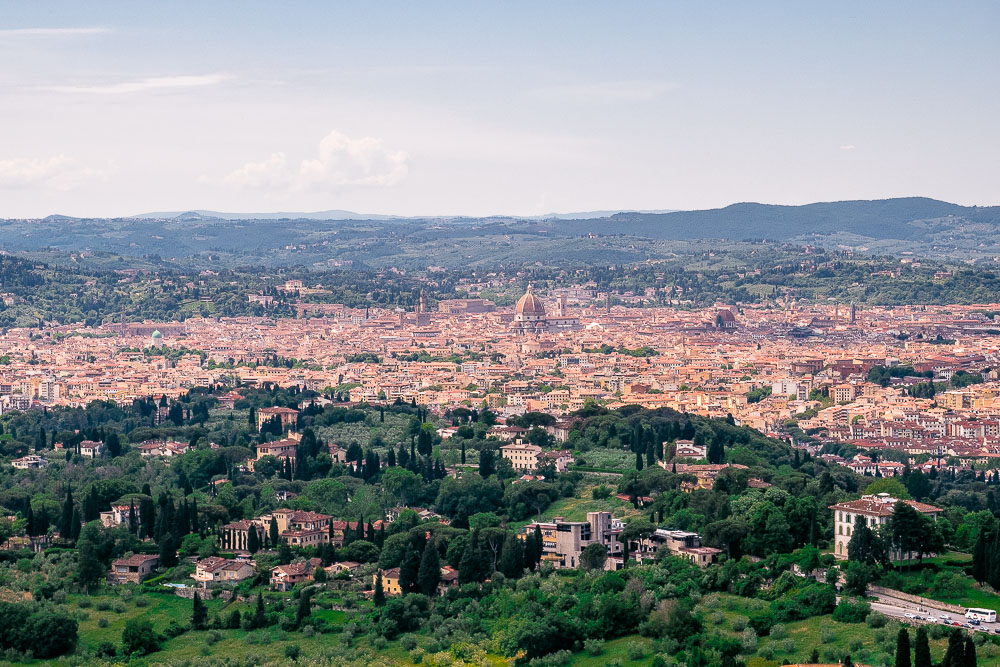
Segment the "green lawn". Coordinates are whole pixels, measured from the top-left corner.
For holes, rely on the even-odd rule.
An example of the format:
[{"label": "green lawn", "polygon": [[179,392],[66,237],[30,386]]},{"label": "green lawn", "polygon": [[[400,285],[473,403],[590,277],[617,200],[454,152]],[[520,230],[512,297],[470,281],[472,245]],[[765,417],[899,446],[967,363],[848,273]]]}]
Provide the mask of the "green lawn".
[{"label": "green lawn", "polygon": [[[125,604],[125,610],[119,613],[111,609],[101,611],[97,607],[104,603],[113,603],[120,600],[116,591],[112,591],[107,595],[94,596],[72,595],[67,596],[66,607],[69,612],[79,619],[79,644],[81,648],[95,649],[101,642],[120,643],[122,632],[128,620],[139,617],[147,618],[152,622],[155,629],[162,633],[173,620],[182,625],[189,625],[193,602],[170,594],[157,593],[137,594]],[[210,617],[223,607],[221,601],[208,599],[205,603]],[[79,607],[80,600],[86,598],[91,602],[91,606],[86,608]],[[107,627],[100,627],[100,621],[103,617],[107,622]],[[82,614],[87,615],[86,619],[82,619]]]},{"label": "green lawn", "polygon": [[[964,569],[971,564],[972,558],[971,554],[957,552],[938,557],[925,559],[923,565],[914,562],[908,571],[905,564],[900,565],[899,577],[903,582],[902,586],[891,586],[900,589],[907,593],[918,595],[943,602],[968,607],[976,607],[1000,610],[1000,595],[982,590],[976,582],[966,574]],[[942,590],[934,586],[935,578],[942,573],[951,573],[961,576],[961,581],[956,581],[955,590]],[[891,579],[885,583],[893,583]]]},{"label": "green lawn", "polygon": [[[847,652],[856,660],[876,665],[881,664],[885,657],[893,652],[899,625],[895,622],[888,623],[884,628],[874,629],[864,623],[848,624],[835,622],[830,614],[785,624],[772,636],[758,638],[754,664],[763,665],[807,662],[813,650],[818,648],[822,662],[838,662]],[[727,637],[742,638],[743,632],[734,630],[734,623],[745,622],[748,616],[766,607],[766,603],[725,594],[707,596],[698,607],[702,612],[706,628]],[[984,658],[1000,659],[1000,647],[988,644],[978,648],[981,664],[997,664],[989,662],[983,662]],[[948,642],[942,638],[930,641],[933,657],[940,660]],[[911,643],[914,639],[916,628],[910,628]]]},{"label": "green lawn", "polygon": [[[579,667],[600,667],[617,659],[621,660],[622,665],[633,666],[649,665],[652,661],[655,654],[652,640],[638,636],[629,636],[605,642],[602,654],[598,656],[591,656],[585,652],[575,653],[570,664]],[[644,648],[644,658],[637,660],[629,660],[630,647],[635,644]]]},{"label": "green lawn", "polygon": [[[547,521],[557,516],[563,517],[568,521],[585,521],[588,512],[601,511],[610,511],[616,519],[640,513],[630,503],[620,500],[613,495],[609,498],[598,500],[593,499],[592,491],[597,485],[586,485],[580,484],[574,497],[558,499],[542,512],[542,521]],[[537,517],[533,516],[528,519],[510,524],[515,528],[519,528],[533,521]],[[608,482],[606,486],[615,494],[615,485]]]}]

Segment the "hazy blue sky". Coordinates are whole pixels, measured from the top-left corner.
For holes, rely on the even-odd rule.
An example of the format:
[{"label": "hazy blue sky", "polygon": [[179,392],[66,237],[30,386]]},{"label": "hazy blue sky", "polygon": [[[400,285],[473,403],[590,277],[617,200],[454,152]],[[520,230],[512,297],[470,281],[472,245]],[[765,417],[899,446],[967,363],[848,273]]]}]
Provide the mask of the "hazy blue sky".
[{"label": "hazy blue sky", "polygon": [[348,209],[362,212],[408,214],[533,214],[600,209],[704,208],[744,201],[799,203],[821,200],[923,195],[969,204],[1000,204],[1000,2],[728,2],[641,3],[525,2],[286,3],[272,2],[126,3],[2,2],[0,11],[0,216],[107,215],[196,208],[236,211]]}]

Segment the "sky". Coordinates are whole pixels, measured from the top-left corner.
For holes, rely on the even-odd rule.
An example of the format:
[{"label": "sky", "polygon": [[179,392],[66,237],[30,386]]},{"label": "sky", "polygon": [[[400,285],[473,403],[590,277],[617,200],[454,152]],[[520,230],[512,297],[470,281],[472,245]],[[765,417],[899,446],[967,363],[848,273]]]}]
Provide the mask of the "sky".
[{"label": "sky", "polygon": [[922,195],[968,205],[1000,205],[1000,3],[991,2],[502,2],[310,2],[30,3],[0,0],[0,217],[105,216],[200,209],[234,212],[346,210],[395,215],[539,215],[552,212],[711,208],[744,201],[787,204]]}]

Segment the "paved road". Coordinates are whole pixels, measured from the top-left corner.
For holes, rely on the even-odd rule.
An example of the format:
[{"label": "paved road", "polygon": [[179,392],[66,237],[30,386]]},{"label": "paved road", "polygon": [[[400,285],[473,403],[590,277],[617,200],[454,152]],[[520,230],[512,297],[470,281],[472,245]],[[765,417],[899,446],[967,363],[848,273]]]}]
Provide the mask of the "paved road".
[{"label": "paved road", "polygon": [[[899,618],[905,621],[916,623],[924,623],[931,622],[951,625],[956,621],[964,626],[967,621],[962,615],[932,607],[918,605],[910,602],[884,596],[877,596],[878,602],[871,603],[872,609],[891,617]],[[1000,623],[985,623],[965,629],[996,634],[1000,634]],[[921,617],[919,619],[907,617],[906,613]],[[945,615],[945,619],[941,619],[942,615]]]}]

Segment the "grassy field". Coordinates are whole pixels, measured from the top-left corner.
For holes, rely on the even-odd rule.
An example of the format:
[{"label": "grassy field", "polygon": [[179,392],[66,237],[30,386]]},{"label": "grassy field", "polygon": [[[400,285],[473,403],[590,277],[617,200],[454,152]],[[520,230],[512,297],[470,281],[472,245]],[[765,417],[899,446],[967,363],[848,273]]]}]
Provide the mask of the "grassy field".
[{"label": "grassy field", "polygon": [[[397,640],[386,642],[362,635],[352,639],[351,627],[364,633],[364,613],[314,608],[311,616],[323,619],[334,631],[324,634],[302,631],[288,632],[275,627],[250,632],[242,629],[191,631],[163,642],[162,650],[130,664],[143,665],[174,665],[205,658],[236,659],[251,654],[265,661],[287,663],[286,650],[298,650],[302,657],[339,664],[390,665],[415,665],[414,655]],[[747,640],[744,630],[748,616],[767,607],[767,602],[723,594],[706,595],[697,606],[706,631],[744,642],[743,658],[753,667],[769,667],[807,661],[814,648],[819,650],[821,661],[836,662],[849,653],[854,659],[875,666],[890,664],[899,624],[893,620],[878,629],[864,623],[850,624],[838,623],[828,615],[776,626],[771,636]],[[77,655],[92,653],[103,641],[119,645],[126,621],[139,617],[151,620],[155,629],[163,633],[172,622],[186,626],[190,621],[192,601],[164,593],[144,593],[123,601],[117,590],[94,596],[69,595],[65,603],[66,610],[80,621]],[[669,662],[670,650],[648,638],[634,635],[607,641],[598,656],[582,651],[573,654],[568,664],[584,667],[613,664],[625,667],[649,666],[659,650]],[[438,652],[432,635],[426,630],[412,635],[425,664],[452,664]],[[206,603],[210,620],[216,614],[224,618],[237,609],[243,614],[252,613],[252,605],[208,599]],[[1000,664],[1000,648],[990,638],[978,647],[979,664]],[[496,666],[512,664],[507,659],[479,651],[475,663]],[[931,640],[933,658],[940,659],[946,647],[945,628]],[[321,592],[318,599],[330,602],[333,597]],[[288,613],[295,607],[290,598],[285,601]]]},{"label": "grassy field", "polygon": [[[582,484],[577,489],[576,496],[568,498],[561,498],[550,505],[547,509],[542,512],[542,520],[549,520],[557,516],[563,517],[568,521],[585,521],[587,512],[602,511],[610,511],[616,519],[635,515],[639,513],[630,503],[620,500],[613,495],[605,499],[595,500],[592,496],[592,491],[597,485],[588,485]],[[535,520],[534,516],[521,522],[511,523],[516,529]],[[607,484],[608,488],[614,493],[614,484]]]},{"label": "grassy field", "polygon": [[[592,656],[584,652],[574,654],[570,664],[580,667],[599,667],[612,663],[616,660],[620,660],[623,666],[636,667],[650,664],[655,654],[651,639],[638,636],[629,636],[608,641],[604,645],[603,652],[597,656]],[[633,647],[640,647],[643,653],[643,657],[633,661],[629,655]]]},{"label": "grassy field", "polygon": [[[983,589],[970,577],[965,572],[965,568],[971,564],[972,558],[971,554],[959,553],[951,553],[944,556],[925,559],[922,566],[915,562],[908,571],[904,564],[898,574],[903,586],[896,585],[891,587],[899,588],[905,592],[952,604],[968,607],[976,607],[1000,610],[1000,595]],[[935,581],[942,573],[951,573],[959,575],[962,579],[952,579],[953,585],[945,587],[935,586]],[[891,579],[886,583],[892,583]]]},{"label": "grassy field", "polygon": [[[881,628],[872,628],[864,623],[847,624],[834,621],[831,615],[827,615],[784,624],[777,626],[771,636],[759,638],[756,643],[755,664],[762,666],[807,662],[813,649],[817,649],[823,662],[838,662],[847,653],[857,661],[874,665],[891,664],[889,657],[894,651],[896,635],[900,626],[897,622],[891,621]],[[730,595],[716,594],[705,597],[698,608],[703,612],[705,625],[722,635],[743,640],[745,622],[749,615],[766,607],[766,603],[758,600],[750,600]],[[1000,659],[1000,647],[990,644],[979,646],[980,664],[998,664],[986,661]],[[932,655],[936,660],[942,658],[948,641],[942,637],[935,640],[932,633],[931,645]],[[914,639],[916,628],[910,628],[911,643]]]},{"label": "grassy field", "polygon": [[635,455],[627,450],[603,448],[596,448],[585,452],[574,452],[574,457],[578,465],[611,470],[619,472],[634,469],[635,465]]}]

